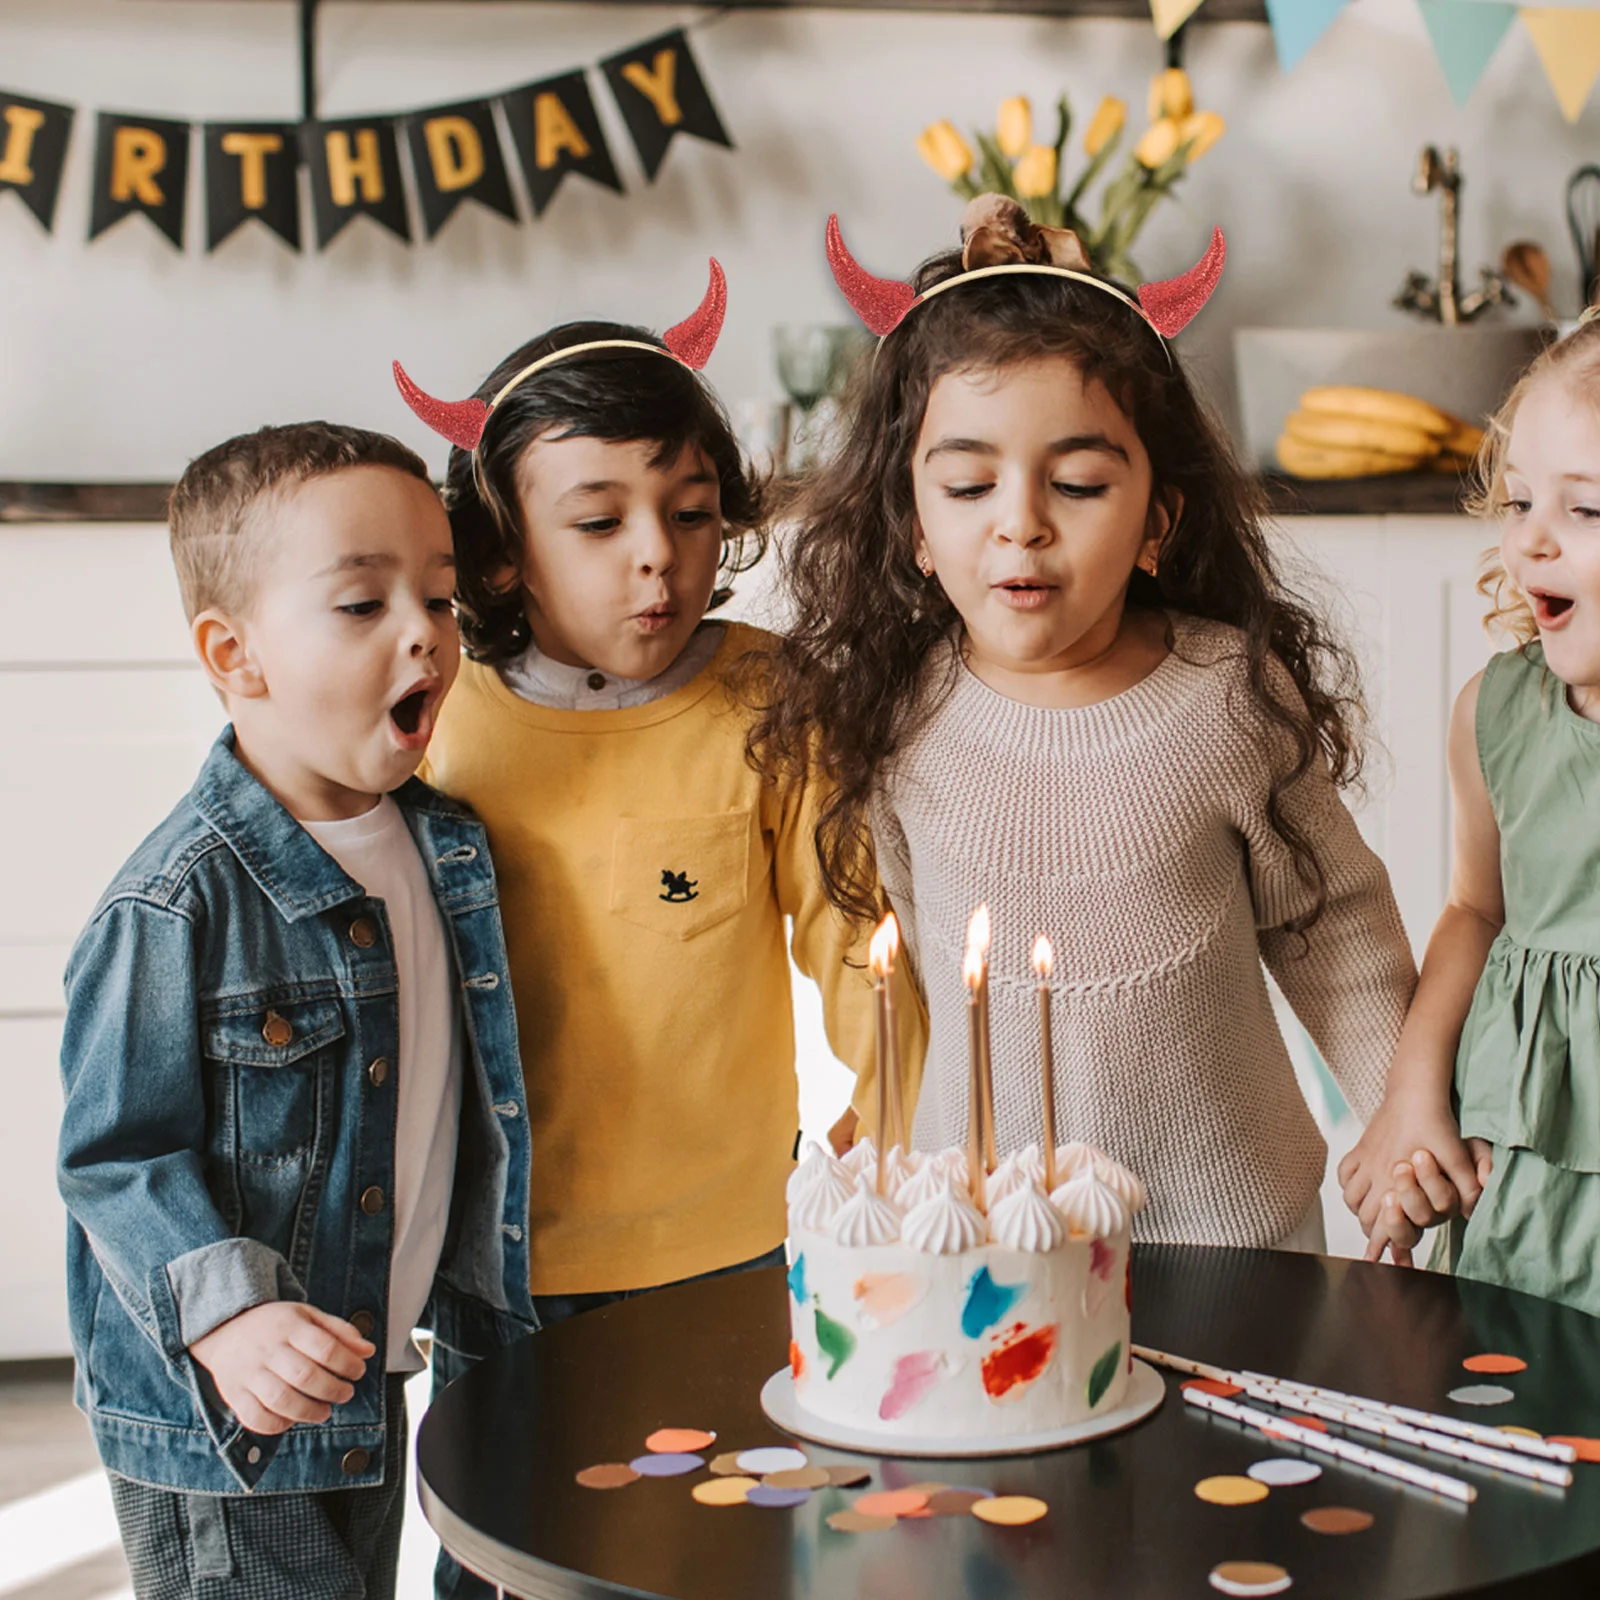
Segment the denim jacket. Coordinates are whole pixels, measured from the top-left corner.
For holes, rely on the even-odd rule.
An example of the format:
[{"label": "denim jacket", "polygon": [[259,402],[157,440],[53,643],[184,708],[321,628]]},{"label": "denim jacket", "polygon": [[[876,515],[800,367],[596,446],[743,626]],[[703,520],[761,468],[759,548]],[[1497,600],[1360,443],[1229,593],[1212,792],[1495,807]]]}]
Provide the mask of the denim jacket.
[{"label": "denim jacket", "polygon": [[[62,1065],[66,1097],[57,1179],[69,1212],[68,1285],[79,1398],[108,1469],[146,1484],[204,1493],[305,1492],[384,1481],[385,1335],[391,1249],[398,1041],[397,979],[384,903],[365,894],[236,758],[231,728],[215,743],[190,793],[133,854],[97,908],[69,959]],[[468,811],[413,778],[393,795],[420,849],[448,935],[463,1013],[463,1098],[452,1210],[427,1315],[436,1335],[436,1375],[447,1374],[533,1327],[525,1243],[530,1152],[514,1012],[494,875],[483,828]],[[326,1421],[267,1438],[243,1430],[187,1347],[237,1313],[274,1299],[303,1300],[351,1321],[378,1346],[353,1397]]]}]

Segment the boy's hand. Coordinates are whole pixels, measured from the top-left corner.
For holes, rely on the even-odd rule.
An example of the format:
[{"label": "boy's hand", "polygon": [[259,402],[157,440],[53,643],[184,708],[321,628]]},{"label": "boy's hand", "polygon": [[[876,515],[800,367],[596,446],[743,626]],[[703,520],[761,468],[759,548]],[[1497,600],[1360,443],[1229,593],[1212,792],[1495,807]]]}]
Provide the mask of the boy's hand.
[{"label": "boy's hand", "polygon": [[345,1321],[301,1302],[278,1301],[260,1304],[228,1320],[190,1346],[191,1355],[210,1372],[223,1399],[246,1429],[261,1435],[279,1435],[297,1423],[322,1423],[330,1417],[333,1404],[347,1403],[376,1348]]},{"label": "boy's hand", "polygon": [[[1384,1195],[1378,1218],[1369,1238],[1365,1259],[1372,1262],[1380,1261],[1387,1247],[1395,1265],[1408,1268],[1413,1267],[1413,1252],[1423,1233],[1423,1227],[1410,1221],[1402,1206],[1398,1192],[1392,1191]],[[1397,1185],[1403,1183],[1398,1174],[1403,1167],[1409,1172],[1409,1164],[1397,1164]]]},{"label": "boy's hand", "polygon": [[859,1116],[853,1106],[848,1106],[845,1112],[830,1129],[828,1135],[829,1142],[836,1157],[842,1157],[855,1143],[859,1125]]},{"label": "boy's hand", "polygon": [[[1386,1195],[1395,1189],[1395,1166],[1426,1156],[1425,1193],[1440,1216],[1456,1213],[1469,1217],[1488,1175],[1487,1145],[1475,1153],[1462,1139],[1446,1102],[1431,1096],[1387,1096],[1379,1111],[1337,1170],[1346,1205],[1359,1217],[1364,1231],[1371,1237]],[[1424,1182],[1421,1168],[1415,1177]]]}]

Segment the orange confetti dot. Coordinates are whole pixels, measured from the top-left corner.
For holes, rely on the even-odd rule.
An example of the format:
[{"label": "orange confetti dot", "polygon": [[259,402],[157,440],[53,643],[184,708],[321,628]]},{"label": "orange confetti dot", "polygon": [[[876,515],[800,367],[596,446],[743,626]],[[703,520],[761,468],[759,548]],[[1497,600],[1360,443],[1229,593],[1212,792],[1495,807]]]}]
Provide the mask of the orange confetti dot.
[{"label": "orange confetti dot", "polygon": [[1326,1423],[1314,1416],[1303,1414],[1290,1414],[1286,1419],[1304,1428],[1323,1433],[1328,1432]]},{"label": "orange confetti dot", "polygon": [[1593,1463],[1600,1463],[1600,1439],[1580,1436],[1549,1435],[1546,1442],[1570,1446],[1575,1452],[1578,1460]]},{"label": "orange confetti dot", "polygon": [[999,1496],[978,1501],[971,1508],[972,1515],[988,1523],[1003,1526],[1020,1526],[1039,1520],[1047,1514],[1048,1506],[1041,1500],[1026,1496]]},{"label": "orange confetti dot", "polygon": [[1181,1388],[1192,1389],[1222,1398],[1229,1398],[1244,1392],[1242,1386],[1218,1380],[1203,1378],[1194,1378],[1184,1382]]},{"label": "orange confetti dot", "polygon": [[1223,1506],[1236,1506],[1254,1503],[1267,1497],[1269,1490],[1267,1485],[1245,1476],[1219,1475],[1200,1480],[1194,1487],[1195,1496],[1208,1503]]},{"label": "orange confetti dot", "polygon": [[1462,1365],[1465,1369],[1474,1373],[1508,1375],[1522,1372],[1527,1369],[1527,1362],[1520,1358],[1504,1354],[1486,1353],[1465,1358]]},{"label": "orange confetti dot", "polygon": [[702,1430],[675,1428],[662,1428],[649,1435],[645,1442],[648,1452],[660,1454],[691,1453],[705,1449],[715,1442],[716,1434]]},{"label": "orange confetti dot", "polygon": [[881,1491],[860,1497],[853,1503],[853,1509],[867,1516],[889,1516],[900,1517],[923,1510],[927,1506],[928,1494],[919,1491],[907,1490]]},{"label": "orange confetti dot", "polygon": [[726,1507],[745,1503],[749,1491],[758,1486],[755,1479],[739,1476],[712,1477],[696,1484],[691,1491],[694,1500],[703,1505]]}]

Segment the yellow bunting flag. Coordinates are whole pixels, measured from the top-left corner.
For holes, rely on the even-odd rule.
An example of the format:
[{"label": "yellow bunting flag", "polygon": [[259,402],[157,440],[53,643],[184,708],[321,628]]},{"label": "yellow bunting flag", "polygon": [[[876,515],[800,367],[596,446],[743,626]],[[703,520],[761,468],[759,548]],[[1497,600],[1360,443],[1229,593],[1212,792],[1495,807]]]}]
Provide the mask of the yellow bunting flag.
[{"label": "yellow bunting flag", "polygon": [[1600,9],[1552,8],[1534,7],[1520,9],[1520,17],[1533,41],[1548,80],[1567,120],[1576,123],[1600,70]]},{"label": "yellow bunting flag", "polygon": [[1203,0],[1150,0],[1150,11],[1158,38],[1168,39],[1188,20],[1199,7]]}]

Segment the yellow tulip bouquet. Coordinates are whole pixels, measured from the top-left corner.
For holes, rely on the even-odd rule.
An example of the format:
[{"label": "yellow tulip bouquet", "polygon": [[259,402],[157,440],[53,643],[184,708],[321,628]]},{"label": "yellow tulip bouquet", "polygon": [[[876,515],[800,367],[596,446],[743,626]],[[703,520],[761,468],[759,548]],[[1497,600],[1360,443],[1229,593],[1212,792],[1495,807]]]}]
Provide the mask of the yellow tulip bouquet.
[{"label": "yellow tulip bouquet", "polygon": [[1066,95],[1057,103],[1057,131],[1053,145],[1035,142],[1031,104],[1026,97],[1011,97],[1001,104],[994,134],[974,133],[977,152],[949,120],[941,120],[923,130],[916,147],[929,166],[965,200],[990,191],[1020,202],[1034,223],[1071,229],[1083,244],[1097,274],[1136,285],[1142,278],[1128,253],[1147,217],[1184,174],[1226,132],[1224,118],[1212,111],[1195,111],[1191,83],[1183,70],[1170,67],[1151,80],[1148,124],[1119,173],[1101,187],[1098,223],[1087,219],[1087,193],[1108,167],[1121,138],[1127,118],[1127,103],[1112,96],[1103,97],[1081,141],[1087,162],[1070,187],[1064,186],[1063,164],[1073,120]]}]

